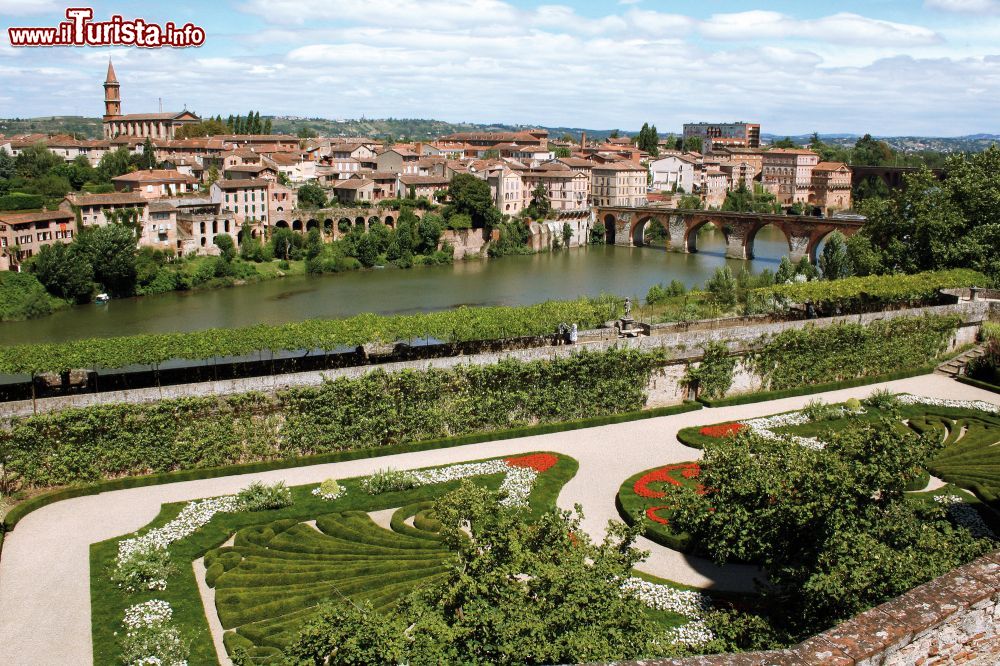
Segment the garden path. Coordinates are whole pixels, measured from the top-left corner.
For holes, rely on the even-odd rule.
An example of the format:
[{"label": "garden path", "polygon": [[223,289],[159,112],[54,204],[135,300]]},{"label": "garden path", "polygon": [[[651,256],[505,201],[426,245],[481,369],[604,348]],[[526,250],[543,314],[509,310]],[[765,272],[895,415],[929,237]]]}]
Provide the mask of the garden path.
[{"label": "garden path", "polygon": [[[865,396],[877,388],[943,398],[974,399],[1000,403],[1000,396],[936,375],[926,375],[875,385],[738,406],[711,409],[593,428],[368,459],[130,489],[65,500],[45,507],[26,516],[6,538],[0,563],[0,639],[5,659],[20,666],[45,666],[62,663],[82,664],[92,662],[89,572],[89,545],[142,528],[158,514],[161,504],[236,492],[254,480],[269,482],[283,480],[289,485],[317,483],[327,478],[346,478],[365,475],[390,465],[402,469],[449,464],[470,460],[546,450],[563,453],[580,461],[579,473],[562,489],[558,505],[568,508],[579,502],[587,514],[582,527],[595,538],[602,537],[608,520],[618,519],[614,498],[623,479],[654,466],[699,458],[700,452],[678,443],[675,434],[682,427],[757,417],[800,408],[817,397],[830,402]],[[694,586],[724,590],[750,590],[755,569],[748,567],[717,568],[711,563],[667,549],[643,539],[639,545],[652,553],[640,569],[658,576]]]}]

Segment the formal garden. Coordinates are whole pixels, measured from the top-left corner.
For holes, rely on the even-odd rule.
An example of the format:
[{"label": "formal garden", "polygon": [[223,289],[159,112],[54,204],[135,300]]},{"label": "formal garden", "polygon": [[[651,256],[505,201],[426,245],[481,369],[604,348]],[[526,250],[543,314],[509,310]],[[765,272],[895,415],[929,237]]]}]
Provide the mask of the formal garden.
[{"label": "formal garden", "polygon": [[707,595],[632,571],[644,555],[631,546],[636,533],[619,524],[602,544],[594,544],[579,528],[580,513],[555,510],[557,494],[578,469],[575,459],[542,452],[410,471],[385,469],[369,476],[296,487],[253,483],[237,494],[164,505],[159,516],[141,531],[91,546],[91,589],[95,664],[216,664],[216,649],[205,612],[215,615],[223,628],[225,649],[236,664],[330,663],[440,663],[466,660],[474,653],[487,661],[523,660],[532,663],[597,660],[690,652],[715,641],[708,618],[719,614]]},{"label": "formal garden", "polygon": [[804,409],[746,420],[683,428],[677,435],[682,443],[704,451],[701,460],[663,465],[636,474],[623,482],[616,500],[622,517],[655,543],[683,552],[710,558],[720,564],[749,563],[764,566],[769,578],[761,587],[758,610],[768,618],[769,631],[742,636],[750,644],[787,643],[820,631],[996,547],[1000,526],[1000,418],[996,404],[876,392],[863,401],[852,399],[840,404],[809,403]]}]

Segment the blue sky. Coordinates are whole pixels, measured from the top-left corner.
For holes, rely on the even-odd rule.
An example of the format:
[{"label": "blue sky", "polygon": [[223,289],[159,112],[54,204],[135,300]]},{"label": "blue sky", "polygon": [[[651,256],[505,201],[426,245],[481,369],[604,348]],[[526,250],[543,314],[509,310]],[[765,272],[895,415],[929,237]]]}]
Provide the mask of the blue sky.
[{"label": "blue sky", "polygon": [[739,2],[732,0],[625,0],[542,2],[523,0],[251,0],[151,3],[119,2],[94,2],[95,18],[104,19],[115,13],[157,22],[195,22],[208,32],[205,46],[194,49],[67,48],[17,49],[7,43],[7,26],[56,25],[67,6],[50,0],[0,0],[0,117],[102,113],[102,82],[108,56],[115,60],[126,113],[155,111],[160,96],[167,111],[187,107],[205,115],[242,113],[253,107],[265,114],[328,117],[418,117],[448,120],[635,129],[648,120],[665,133],[697,119],[760,121],[764,132],[799,134],[812,131],[944,135],[1000,131],[1000,0],[910,0]]}]

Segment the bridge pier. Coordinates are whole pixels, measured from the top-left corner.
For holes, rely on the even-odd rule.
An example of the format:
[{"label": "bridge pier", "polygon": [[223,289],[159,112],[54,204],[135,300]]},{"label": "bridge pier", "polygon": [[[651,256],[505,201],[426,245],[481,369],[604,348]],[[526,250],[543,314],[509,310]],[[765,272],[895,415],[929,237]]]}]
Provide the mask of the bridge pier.
[{"label": "bridge pier", "polygon": [[789,259],[793,264],[797,264],[804,256],[811,262],[815,263],[813,257],[809,256],[809,249],[812,238],[810,233],[805,234],[792,232],[790,233],[786,232],[790,246]]},{"label": "bridge pier", "polygon": [[689,253],[688,243],[686,239],[687,233],[687,226],[684,217],[680,215],[670,215],[668,220],[667,229],[669,240],[668,250],[674,252]]},{"label": "bridge pier", "polygon": [[618,246],[632,247],[634,244],[632,234],[632,229],[633,213],[625,213],[617,217],[615,224],[614,244]]}]

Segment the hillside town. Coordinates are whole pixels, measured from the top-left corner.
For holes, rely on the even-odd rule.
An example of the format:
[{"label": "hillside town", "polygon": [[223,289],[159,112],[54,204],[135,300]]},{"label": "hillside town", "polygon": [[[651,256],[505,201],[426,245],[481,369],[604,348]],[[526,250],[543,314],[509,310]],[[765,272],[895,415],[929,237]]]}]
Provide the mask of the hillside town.
[{"label": "hillside town", "polygon": [[69,192],[55,210],[0,211],[0,270],[16,269],[46,245],[71,242],[79,228],[104,225],[126,213],[141,229],[140,245],[183,256],[219,253],[214,237],[227,233],[238,243],[247,236],[265,240],[276,227],[308,232],[309,216],[292,214],[299,209],[298,188],[306,184],[321,187],[331,208],[375,206],[404,198],[442,202],[455,175],[469,174],[488,183],[494,206],[505,216],[521,216],[541,191],[551,205],[546,217],[555,221],[588,219],[594,207],[675,207],[721,208],[729,192],[757,189],[773,196],[779,210],[826,216],[851,209],[851,169],[843,162],[825,162],[813,150],[776,148],[761,144],[759,123],[691,123],[684,126],[680,150],[672,138],[656,137],[656,146],[638,146],[638,137],[617,136],[600,141],[589,140],[585,132],[578,137],[550,137],[546,130],[449,134],[432,141],[393,143],[368,137],[300,137],[266,133],[236,133],[179,139],[182,128],[203,122],[192,111],[124,114],[121,86],[110,60],[104,83],[103,139],[78,139],[68,135],[26,134],[0,137],[0,149],[13,157],[39,145],[70,163],[81,159],[94,168],[115,150],[146,158],[151,166],[112,177],[113,192]]}]

